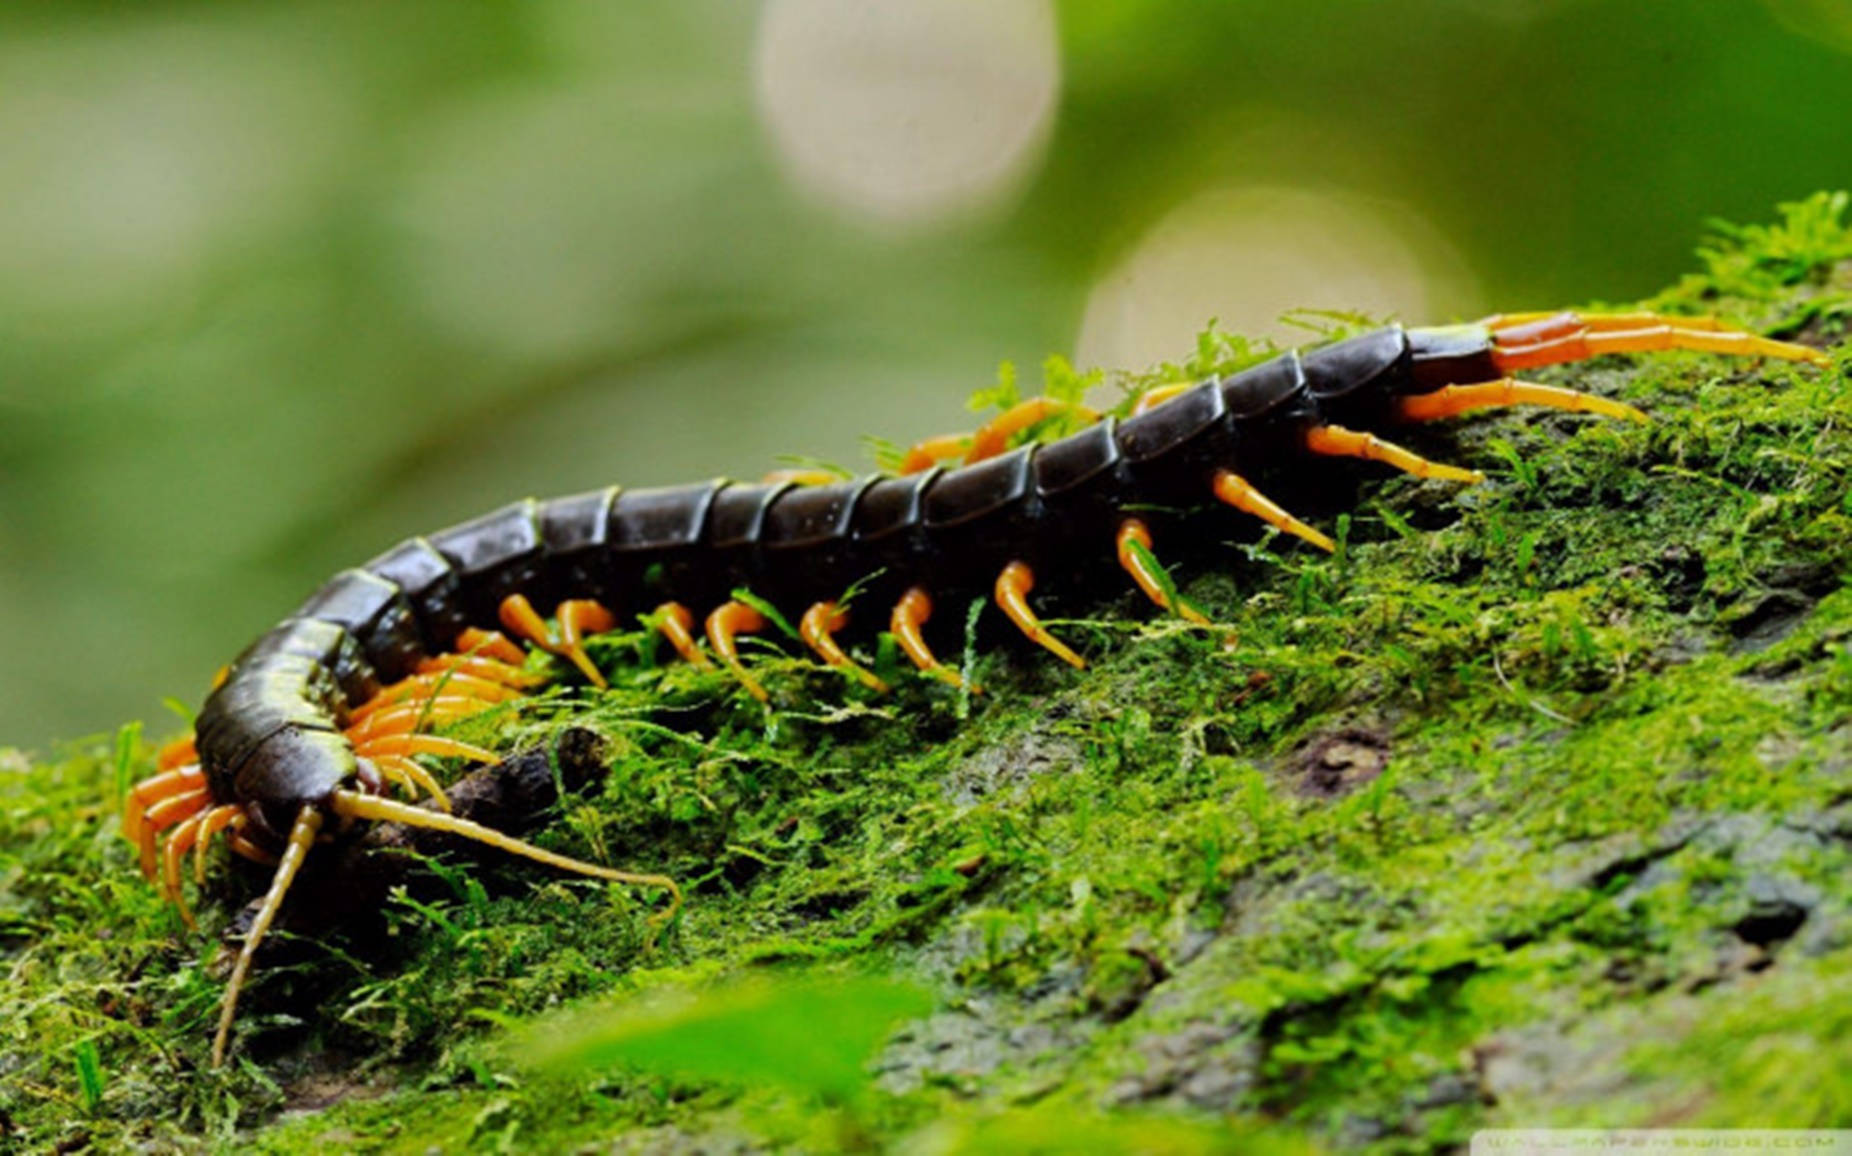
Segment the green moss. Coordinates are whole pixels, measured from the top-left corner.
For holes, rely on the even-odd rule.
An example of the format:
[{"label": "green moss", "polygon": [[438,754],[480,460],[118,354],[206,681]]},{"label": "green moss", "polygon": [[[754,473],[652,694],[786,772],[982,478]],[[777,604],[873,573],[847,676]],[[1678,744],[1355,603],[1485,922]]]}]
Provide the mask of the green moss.
[{"label": "green moss", "polygon": [[[1345,513],[1320,511],[1343,545],[1327,558],[1272,536],[1241,545],[1180,591],[1240,639],[1153,615],[1130,596],[1056,628],[1095,659],[1082,673],[1017,650],[974,648],[975,699],[912,678],[880,698],[785,652],[754,655],[775,705],[764,710],[718,675],[655,662],[643,629],[594,644],[616,685],[597,697],[558,690],[458,731],[510,747],[585,724],[610,739],[610,777],[595,797],[569,801],[538,839],[559,850],[680,878],[689,904],[659,933],[660,896],[494,864],[476,873],[437,864],[430,894],[391,900],[385,946],[321,939],[247,992],[233,1067],[207,1071],[217,934],[253,881],[216,871],[194,935],[142,883],[113,818],[123,786],[149,770],[138,730],[0,770],[0,1145],[258,1149],[554,1150],[618,1135],[672,1149],[740,1141],[790,1149],[1214,1151],[1231,1143],[1427,1151],[1459,1145],[1478,1127],[1539,1124],[1846,1125],[1852,1033],[1847,1030],[1852,687],[1852,397],[1843,382],[1852,243],[1843,198],[1814,198],[1766,228],[1730,231],[1659,305],[1742,317],[1840,350],[1837,372],[1679,354],[1566,367],[1552,378],[1624,398],[1654,415],[1647,426],[1526,412],[1462,423],[1424,448],[1492,475],[1481,488],[1372,479]],[[661,1039],[741,1041],[739,1065],[717,1044],[693,1067],[590,1047],[594,1009],[644,1006],[668,992],[693,1000]],[[843,1076],[870,1008],[815,999],[816,979],[854,993],[872,975],[927,990],[934,1011],[895,1033],[862,1080]],[[1239,364],[1264,350],[1211,331],[1192,360],[1135,380],[1139,386]],[[519,1044],[537,1024],[578,1053],[577,1062],[539,1067]],[[1063,363],[1047,368],[1055,390],[1087,381]],[[768,980],[751,1001],[729,995],[741,975]]]}]

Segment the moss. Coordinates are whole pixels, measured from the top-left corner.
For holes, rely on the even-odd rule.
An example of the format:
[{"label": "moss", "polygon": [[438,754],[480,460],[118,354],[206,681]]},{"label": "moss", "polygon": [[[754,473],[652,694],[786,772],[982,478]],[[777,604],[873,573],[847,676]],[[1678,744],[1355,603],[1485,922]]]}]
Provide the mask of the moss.
[{"label": "moss", "polygon": [[[1845,1126],[1848,1096],[1852,734],[1852,410],[1842,333],[1852,294],[1843,198],[1791,205],[1778,225],[1725,233],[1659,305],[1746,317],[1840,350],[1836,372],[1682,354],[1571,366],[1553,376],[1649,409],[1647,426],[1520,412],[1430,435],[1425,448],[1493,475],[1475,490],[1373,477],[1337,524],[1344,547],[1328,559],[1271,537],[1241,544],[1181,592],[1241,639],[1152,616],[1129,597],[1058,628],[1097,660],[1079,673],[1008,646],[976,650],[977,699],[913,680],[881,699],[790,655],[760,658],[776,709],[763,711],[714,674],[651,665],[641,632],[596,644],[617,685],[596,699],[557,692],[461,732],[509,746],[588,724],[611,738],[611,774],[599,794],[566,804],[540,841],[570,853],[675,874],[690,902],[664,934],[650,929],[658,897],[494,863],[478,872],[437,865],[429,894],[391,900],[382,942],[318,936],[249,991],[232,1068],[207,1070],[217,934],[252,880],[217,871],[191,935],[141,882],[115,822],[115,798],[149,763],[137,730],[0,770],[0,1146],[553,1150],[614,1137],[634,1148],[1033,1150],[1214,1151],[1229,1144],[1426,1151],[1456,1146],[1479,1127],[1528,1124]],[[741,974],[772,981],[717,1037],[790,1062],[772,1080],[747,1068],[629,1057],[543,1067],[523,1043],[535,1022],[566,1042],[591,1029],[542,1015],[694,994],[680,1038],[698,1041]],[[858,1086],[805,1058],[850,1037],[832,1025],[894,1014],[844,995],[832,1015],[800,1002],[818,978],[850,994],[871,973],[928,991],[934,1011],[899,1023]],[[1257,348],[1211,333],[1188,365],[1162,368],[1138,385],[1249,359]],[[1060,362],[1056,385],[1085,380]]]}]

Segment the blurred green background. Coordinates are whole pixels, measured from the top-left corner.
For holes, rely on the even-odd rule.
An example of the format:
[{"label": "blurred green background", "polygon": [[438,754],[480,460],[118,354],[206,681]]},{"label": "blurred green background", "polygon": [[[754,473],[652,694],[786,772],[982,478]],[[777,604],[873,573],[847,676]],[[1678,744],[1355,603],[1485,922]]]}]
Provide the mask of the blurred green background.
[{"label": "blurred green background", "polygon": [[1774,203],[1852,180],[1852,8],[1845,0],[1452,0],[1208,3],[1014,0],[547,3],[8,4],[0,18],[0,743],[37,746],[141,716],[166,731],[162,695],[196,702],[213,670],[332,572],[398,540],[524,495],[762,472],[783,451],[860,464],[863,433],[904,440],[969,424],[960,402],[1006,359],[1033,365],[1050,351],[1127,367],[1179,352],[1205,320],[1264,331],[1288,307],[1362,309],[1421,321],[1652,291],[1682,271],[1705,218],[1765,219]]}]

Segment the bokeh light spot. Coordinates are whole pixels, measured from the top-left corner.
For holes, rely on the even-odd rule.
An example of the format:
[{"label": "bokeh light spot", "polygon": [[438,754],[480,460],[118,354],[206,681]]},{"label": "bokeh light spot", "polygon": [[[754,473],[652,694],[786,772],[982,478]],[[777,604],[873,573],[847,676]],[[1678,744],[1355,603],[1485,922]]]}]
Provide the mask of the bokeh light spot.
[{"label": "bokeh light spot", "polygon": [[1091,292],[1076,353],[1081,365],[1140,367],[1182,355],[1210,319],[1228,330],[1296,344],[1308,340],[1308,331],[1280,322],[1281,314],[1298,309],[1323,309],[1430,321],[1478,304],[1471,278],[1458,256],[1416,216],[1395,207],[1348,194],[1289,188],[1240,188],[1202,192],[1163,218]]},{"label": "bokeh light spot", "polygon": [[797,185],[826,202],[885,223],[921,223],[965,215],[1001,203],[1039,159],[1055,109],[1060,77],[1054,14],[1048,0],[928,0],[867,4],[852,0],[771,0],[764,10],[756,50],[757,105],[781,160]]}]

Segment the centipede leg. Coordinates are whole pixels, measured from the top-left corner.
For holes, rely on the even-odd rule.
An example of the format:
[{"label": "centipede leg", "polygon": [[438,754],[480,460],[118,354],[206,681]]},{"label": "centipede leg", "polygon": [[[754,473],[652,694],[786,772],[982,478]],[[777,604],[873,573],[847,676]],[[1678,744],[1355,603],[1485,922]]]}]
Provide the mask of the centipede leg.
[{"label": "centipede leg", "polygon": [[1173,608],[1171,596],[1166,592],[1164,576],[1151,553],[1153,542],[1148,528],[1141,519],[1128,517],[1121,524],[1116,537],[1116,552],[1119,563],[1151,601],[1163,610],[1175,612],[1178,616],[1198,625],[1210,625],[1209,619],[1189,604],[1178,600]]},{"label": "centipede leg", "polygon": [[899,472],[905,474],[916,473],[961,456],[967,465],[1004,453],[1012,436],[1050,418],[1071,412],[1086,424],[1098,421],[1100,416],[1097,411],[1083,404],[1054,398],[1044,395],[1018,402],[969,434],[947,434],[926,439],[911,446],[903,459]]},{"label": "centipede leg", "polygon": [[556,636],[523,594],[512,594],[502,601],[498,613],[503,624],[516,635],[525,638],[539,648],[569,661],[582,672],[593,685],[601,689],[608,685],[603,675],[591,661],[582,646],[582,637],[612,629],[616,621],[611,612],[595,601],[579,599],[563,601],[557,608],[555,617],[560,629]]},{"label": "centipede leg", "polygon": [[1727,326],[1710,317],[1686,318],[1647,312],[1605,314],[1567,312],[1494,316],[1482,323],[1494,334],[1494,362],[1505,372],[1580,360],[1609,353],[1649,352],[1675,349],[1742,356],[1764,356],[1828,366],[1832,360],[1820,350],[1767,338],[1736,327]]},{"label": "centipede leg", "polygon": [[240,808],[232,804],[224,804],[210,810],[203,815],[198,839],[195,845],[195,883],[203,885],[206,879],[207,858],[212,839],[221,831],[237,822],[241,815]]},{"label": "centipede leg", "polygon": [[274,868],[279,862],[278,856],[250,838],[245,832],[251,824],[249,817],[241,812],[231,824],[226,835],[227,842],[233,852],[246,859],[261,865]]},{"label": "centipede leg", "polygon": [[967,453],[971,443],[970,434],[944,434],[922,440],[910,447],[902,459],[898,472],[903,475],[919,473],[948,461],[961,457]]},{"label": "centipede leg", "polygon": [[699,669],[712,670],[712,663],[699,648],[692,634],[694,617],[687,607],[677,602],[666,602],[657,607],[651,616],[659,633],[663,635],[682,658]]},{"label": "centipede leg", "polygon": [[994,585],[994,597],[997,604],[1028,638],[1078,669],[1084,669],[1086,664],[1084,659],[1048,632],[1027,602],[1027,595],[1034,587],[1034,576],[1029,566],[1019,561],[1009,563],[999,575]]},{"label": "centipede leg", "polygon": [[706,620],[705,631],[710,644],[729,670],[752,696],[762,702],[769,701],[769,696],[760,683],[745,669],[738,652],[736,635],[756,633],[766,626],[765,618],[758,610],[742,602],[729,601],[713,611]]},{"label": "centipede leg", "polygon": [[197,924],[183,894],[181,865],[187,853],[198,841],[206,814],[197,814],[176,826],[163,849],[163,891],[166,897],[174,903],[187,927],[197,931]]},{"label": "centipede leg", "polygon": [[471,626],[460,632],[456,641],[455,649],[458,654],[487,656],[517,668],[525,663],[527,655],[519,646],[500,632]]},{"label": "centipede leg", "polygon": [[825,485],[847,480],[847,475],[820,468],[782,468],[767,472],[761,479],[761,484],[790,484],[802,487]]},{"label": "centipede leg", "polygon": [[831,601],[821,601],[809,607],[800,620],[799,631],[802,638],[825,663],[854,677],[874,691],[885,693],[889,688],[885,682],[853,661],[832,636],[847,625],[848,613]]},{"label": "centipede leg", "polygon": [[431,735],[411,734],[383,736],[369,743],[367,753],[375,758],[396,755],[429,754],[444,757],[453,757],[481,763],[494,763],[499,761],[498,755],[483,748],[457,740]]},{"label": "centipede leg", "polygon": [[1098,422],[1100,414],[1084,404],[1039,396],[1015,404],[974,431],[965,459],[967,465],[1004,453],[1012,436],[1050,418],[1071,413],[1085,424]]},{"label": "centipede leg", "polygon": [[322,825],[322,816],[314,804],[305,804],[299,811],[268,891],[246,936],[223,997],[220,1018],[212,1049],[212,1067],[222,1067],[238,1000],[257,950],[273,922],[290,887],[315,841]]},{"label": "centipede leg", "polygon": [[1565,388],[1503,378],[1492,382],[1447,386],[1432,392],[1402,397],[1395,402],[1398,416],[1405,420],[1419,422],[1438,420],[1481,409],[1528,405],[1643,422],[1649,420],[1643,412],[1631,406],[1592,394]]},{"label": "centipede leg", "polygon": [[1196,382],[1182,382],[1152,388],[1139,396],[1132,408],[1132,415],[1141,415],[1197,387]]},{"label": "centipede leg", "polygon": [[1246,512],[1279,529],[1292,534],[1328,552],[1335,551],[1335,543],[1327,536],[1293,516],[1258,491],[1244,477],[1224,469],[1215,474],[1212,487],[1215,496],[1224,503]]},{"label": "centipede leg", "polygon": [[212,802],[209,790],[202,788],[165,798],[148,809],[138,840],[142,870],[145,878],[152,882],[156,878],[157,868],[156,842],[160,832],[191,817],[208,806]]},{"label": "centipede leg", "polygon": [[204,773],[196,763],[175,768],[140,781],[130,791],[124,805],[122,828],[123,836],[132,842],[140,842],[144,828],[146,811],[149,807],[171,796],[199,789],[205,785]]},{"label": "centipede leg", "polygon": [[451,805],[442,785],[429,771],[408,757],[400,755],[388,755],[380,758],[377,762],[383,773],[389,767],[403,777],[417,789],[423,790],[440,810],[451,811]]},{"label": "centipede leg", "polygon": [[1360,433],[1333,425],[1312,427],[1305,435],[1305,444],[1309,451],[1320,455],[1353,457],[1385,464],[1420,478],[1446,480],[1474,484],[1485,481],[1484,475],[1478,471],[1433,462],[1407,449],[1367,433]]},{"label": "centipede leg", "polygon": [[[903,650],[920,671],[961,688],[968,687],[965,679],[956,671],[943,665],[934,655],[924,639],[921,627],[930,619],[933,609],[930,597],[922,587],[915,586],[907,590],[895,605],[890,618],[890,630]],[[969,686],[970,693],[978,693],[979,687]]]},{"label": "centipede leg", "polygon": [[188,764],[197,764],[199,760],[195,735],[189,734],[164,745],[157,754],[156,766],[158,771],[169,771]]}]

